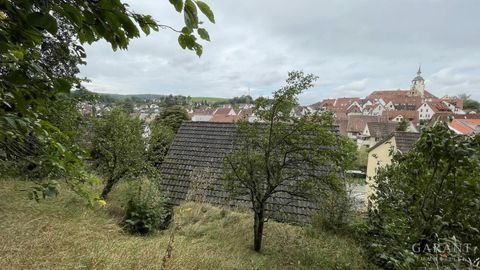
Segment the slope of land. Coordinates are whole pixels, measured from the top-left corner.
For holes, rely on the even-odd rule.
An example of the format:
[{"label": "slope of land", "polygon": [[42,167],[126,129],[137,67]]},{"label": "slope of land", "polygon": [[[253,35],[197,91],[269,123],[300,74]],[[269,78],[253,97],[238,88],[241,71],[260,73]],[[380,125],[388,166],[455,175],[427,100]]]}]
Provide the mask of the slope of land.
[{"label": "slope of land", "polygon": [[351,239],[322,232],[312,236],[307,229],[296,226],[271,222],[266,223],[263,252],[258,254],[251,250],[252,230],[252,221],[249,213],[233,211],[202,204],[187,203],[175,209],[175,223],[169,230],[146,237],[132,236],[124,233],[118,225],[122,213],[119,200],[123,188],[114,191],[106,208],[87,209],[79,198],[64,188],[59,197],[37,203],[27,199],[24,189],[30,183],[15,181],[0,181],[0,255],[0,264],[2,269],[159,269],[174,226],[175,228],[173,251],[173,257],[167,261],[167,269],[365,269],[365,263],[360,254],[360,249]]}]

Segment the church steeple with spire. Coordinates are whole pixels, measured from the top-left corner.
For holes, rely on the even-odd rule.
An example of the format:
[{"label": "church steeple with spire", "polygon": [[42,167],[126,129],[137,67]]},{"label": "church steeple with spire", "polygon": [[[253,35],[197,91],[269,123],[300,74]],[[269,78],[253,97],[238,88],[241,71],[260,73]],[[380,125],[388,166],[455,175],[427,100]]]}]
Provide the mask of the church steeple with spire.
[{"label": "church steeple with spire", "polygon": [[419,68],[417,72],[417,76],[412,80],[412,85],[409,94],[411,96],[420,96],[423,98],[424,98],[425,90],[425,81],[423,77],[421,75],[421,66],[419,66]]}]

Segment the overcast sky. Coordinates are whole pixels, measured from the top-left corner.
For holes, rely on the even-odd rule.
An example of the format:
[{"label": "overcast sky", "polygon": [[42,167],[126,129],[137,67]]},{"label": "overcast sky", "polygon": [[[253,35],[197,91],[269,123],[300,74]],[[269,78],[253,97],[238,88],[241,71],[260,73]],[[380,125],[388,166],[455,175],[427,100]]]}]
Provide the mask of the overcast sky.
[{"label": "overcast sky", "polygon": [[[382,89],[408,89],[420,63],[428,90],[438,96],[467,93],[480,100],[480,0],[474,0],[237,0],[205,0],[214,11],[217,24],[211,24],[203,17],[205,27],[210,32],[211,42],[204,44],[204,55],[199,59],[193,52],[181,49],[177,42],[177,33],[166,30],[132,41],[128,51],[113,52],[108,44],[101,42],[86,47],[88,64],[81,68],[81,75],[86,76],[93,81],[87,85],[92,91],[125,94],[143,93],[230,97],[251,93],[255,97],[269,94],[282,85],[289,70],[300,70],[320,76],[315,86],[300,97],[301,104],[310,104],[328,97],[365,96],[372,91]],[[137,12],[149,14],[162,23],[181,28],[182,18],[166,0],[129,0],[131,7]]]}]

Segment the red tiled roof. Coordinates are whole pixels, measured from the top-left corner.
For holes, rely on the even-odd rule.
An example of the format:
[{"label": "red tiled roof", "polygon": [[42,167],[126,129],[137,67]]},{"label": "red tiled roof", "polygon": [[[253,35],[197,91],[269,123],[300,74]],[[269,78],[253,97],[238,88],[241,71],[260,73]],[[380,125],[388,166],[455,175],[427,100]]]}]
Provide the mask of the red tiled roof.
[{"label": "red tiled roof", "polygon": [[418,113],[417,111],[405,110],[395,110],[393,111],[384,111],[382,115],[389,119],[390,120],[400,115],[401,115],[405,118],[410,120],[418,120]]},{"label": "red tiled roof", "polygon": [[347,130],[348,120],[346,119],[340,120],[338,119],[337,118],[335,122],[337,126],[338,124],[339,132],[339,133],[343,135],[347,135]]},{"label": "red tiled roof", "polygon": [[200,109],[195,109],[193,113],[193,115],[210,115],[214,114],[215,110],[216,109],[208,108],[198,108]]},{"label": "red tiled roof", "polygon": [[231,123],[237,121],[243,117],[240,116],[236,116],[238,115],[232,116],[224,114],[215,114],[210,120],[209,122],[226,123]]},{"label": "red tiled roof", "polygon": [[456,97],[442,97],[441,100],[449,103],[460,109],[463,109],[464,104],[464,100]]},{"label": "red tiled roof", "polygon": [[380,122],[382,118],[377,116],[356,115],[352,115],[348,116],[347,132],[363,132],[364,129],[368,122]]},{"label": "red tiled roof", "polygon": [[232,108],[220,108],[215,111],[215,115],[219,114],[222,115],[228,115],[228,112],[229,114],[231,110],[232,112]]},{"label": "red tiled roof", "polygon": [[317,110],[323,107],[333,107],[334,102],[335,104],[336,99],[325,99],[321,101],[310,105],[308,106],[310,107]]},{"label": "red tiled roof", "polygon": [[356,97],[345,97],[343,98],[338,98],[335,103],[334,107],[339,108],[344,108],[342,107],[348,108],[346,107],[350,106],[353,102],[358,101],[356,102],[360,101],[360,98]]},{"label": "red tiled roof", "polygon": [[335,112],[334,115],[337,120],[348,120],[348,116],[346,112]]},{"label": "red tiled roof", "polygon": [[427,102],[427,103],[432,109],[435,113],[442,112],[451,112],[450,108],[445,104],[442,102],[438,100],[437,101]]},{"label": "red tiled roof", "polygon": [[[368,99],[382,99],[388,103],[387,99],[388,100],[390,100],[405,97],[409,97],[409,91],[411,90],[403,90],[397,89],[399,90],[381,90],[372,92],[367,98]],[[424,93],[425,97],[430,98],[436,98],[435,96],[428,91],[425,90]]]},{"label": "red tiled roof", "polygon": [[454,119],[449,123],[449,127],[455,131],[461,134],[468,135],[474,134],[478,129],[480,125],[480,119]]}]

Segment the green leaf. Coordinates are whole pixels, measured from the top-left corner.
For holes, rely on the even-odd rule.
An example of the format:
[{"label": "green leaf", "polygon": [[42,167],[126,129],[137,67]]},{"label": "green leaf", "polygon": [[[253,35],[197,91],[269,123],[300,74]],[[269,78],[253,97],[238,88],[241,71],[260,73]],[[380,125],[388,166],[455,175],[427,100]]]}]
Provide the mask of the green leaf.
[{"label": "green leaf", "polygon": [[54,83],[56,90],[63,93],[69,93],[71,88],[71,83],[69,81],[62,79],[56,79]]},{"label": "green leaf", "polygon": [[181,12],[183,7],[183,1],[181,0],[169,0],[171,4],[176,8],[174,9],[178,12]]},{"label": "green leaf", "polygon": [[192,33],[192,30],[191,29],[187,27],[183,27],[182,29],[182,33],[186,35],[188,35]]},{"label": "green leaf", "polygon": [[197,43],[196,44],[196,40],[195,36],[191,35],[184,35],[185,43],[186,43],[186,47],[191,50],[195,48],[194,47]]},{"label": "green leaf", "polygon": [[185,2],[184,13],[184,19],[186,26],[192,29],[194,29],[198,28],[198,14],[196,5],[194,4],[192,0],[188,0]]},{"label": "green leaf", "polygon": [[52,34],[56,34],[58,27],[57,22],[55,18],[48,14],[44,14],[39,12],[34,12],[36,13],[32,13],[27,16],[28,23],[37,28],[39,28],[43,30],[46,30]]},{"label": "green leaf", "polygon": [[198,57],[200,57],[201,56],[203,52],[203,48],[200,44],[196,44],[194,47],[194,49]]},{"label": "green leaf", "polygon": [[202,39],[208,41],[210,41],[210,38],[208,32],[207,33],[206,29],[202,28],[199,28],[197,31],[197,32]]},{"label": "green leaf", "polygon": [[184,49],[186,49],[186,44],[185,35],[181,34],[180,36],[179,34],[178,41],[179,45]]},{"label": "green leaf", "polygon": [[201,1],[196,1],[196,3],[199,8],[204,15],[213,23],[215,23],[215,20],[213,12],[210,8],[205,2]]},{"label": "green leaf", "polygon": [[130,18],[126,15],[124,14],[120,14],[117,16],[121,23],[122,27],[125,31],[127,35],[128,38],[132,38],[140,36],[137,28]]},{"label": "green leaf", "polygon": [[83,21],[83,17],[79,9],[69,4],[63,4],[62,6],[63,10],[62,14],[68,18],[77,25],[81,25],[82,21]]}]

